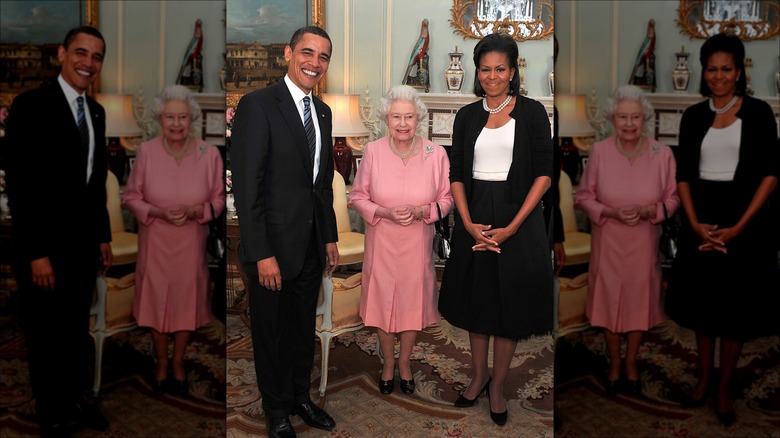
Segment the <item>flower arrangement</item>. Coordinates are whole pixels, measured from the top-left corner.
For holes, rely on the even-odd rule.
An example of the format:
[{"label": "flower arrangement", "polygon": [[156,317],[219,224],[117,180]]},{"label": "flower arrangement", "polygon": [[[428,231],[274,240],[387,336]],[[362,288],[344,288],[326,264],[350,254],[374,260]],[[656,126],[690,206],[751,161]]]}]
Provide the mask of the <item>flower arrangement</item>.
[{"label": "flower arrangement", "polygon": [[229,168],[226,171],[226,180],[225,178],[226,184],[226,193],[230,194],[231,192],[232,194],[232,172]]}]

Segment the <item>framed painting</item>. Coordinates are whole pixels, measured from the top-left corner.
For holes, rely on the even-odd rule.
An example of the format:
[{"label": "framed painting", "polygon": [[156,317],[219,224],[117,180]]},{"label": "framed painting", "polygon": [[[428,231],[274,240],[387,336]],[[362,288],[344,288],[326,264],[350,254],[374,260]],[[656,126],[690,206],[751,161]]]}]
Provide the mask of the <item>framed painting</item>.
[{"label": "framed painting", "polygon": [[[98,28],[98,0],[3,0],[2,13],[3,18],[0,22],[0,87],[0,105],[9,105],[15,96],[27,90],[39,87],[43,82],[55,79],[60,71],[57,51],[68,31],[76,26],[87,25]],[[87,92],[92,96],[100,90],[98,77]]]},{"label": "framed painting", "polygon": [[[284,58],[284,50],[295,30],[303,26],[314,25],[325,29],[325,0],[226,0],[226,75],[227,107],[235,107],[242,96],[248,92],[271,85],[283,79],[287,69],[287,64]],[[313,92],[319,96],[324,92],[324,77]]]}]

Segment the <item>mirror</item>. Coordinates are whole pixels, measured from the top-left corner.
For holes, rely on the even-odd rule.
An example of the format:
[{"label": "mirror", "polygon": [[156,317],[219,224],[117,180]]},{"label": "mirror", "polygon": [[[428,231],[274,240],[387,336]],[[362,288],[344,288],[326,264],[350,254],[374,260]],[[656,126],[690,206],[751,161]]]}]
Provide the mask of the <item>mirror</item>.
[{"label": "mirror", "polygon": [[507,33],[517,41],[548,39],[552,36],[554,26],[553,7],[552,3],[545,0],[454,0],[451,15],[450,23],[454,29],[454,33],[463,35],[464,40],[468,38],[480,39],[485,36],[496,32]]},{"label": "mirror", "polygon": [[688,34],[690,38],[706,39],[720,32],[728,32],[734,34],[744,41],[763,40],[772,38],[780,34],[780,4],[776,1],[752,0],[680,0],[677,23],[682,28],[681,33]]}]

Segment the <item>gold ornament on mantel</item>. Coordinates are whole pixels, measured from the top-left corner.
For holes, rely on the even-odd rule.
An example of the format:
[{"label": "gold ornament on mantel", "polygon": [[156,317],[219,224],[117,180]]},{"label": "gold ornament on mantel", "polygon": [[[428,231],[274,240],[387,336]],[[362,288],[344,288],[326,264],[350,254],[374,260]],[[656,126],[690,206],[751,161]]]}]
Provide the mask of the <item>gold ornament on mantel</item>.
[{"label": "gold ornament on mantel", "polygon": [[776,1],[727,1],[705,0],[679,0],[677,24],[681,29],[681,33],[686,34],[691,38],[706,39],[718,33],[724,32],[735,35],[744,41],[768,40],[780,35],[780,4]]}]

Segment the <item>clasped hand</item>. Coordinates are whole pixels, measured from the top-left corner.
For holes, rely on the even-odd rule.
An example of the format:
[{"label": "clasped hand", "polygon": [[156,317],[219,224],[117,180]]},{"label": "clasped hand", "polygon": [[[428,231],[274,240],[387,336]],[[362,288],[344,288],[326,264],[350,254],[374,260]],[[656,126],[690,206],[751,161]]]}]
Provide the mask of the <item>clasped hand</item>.
[{"label": "clasped hand", "polygon": [[649,220],[652,216],[652,206],[648,206],[642,207],[638,205],[626,205],[605,211],[606,215],[626,225],[631,226],[637,225],[642,220]]},{"label": "clasped hand", "polygon": [[173,225],[180,226],[184,224],[189,220],[195,220],[201,218],[203,213],[202,210],[202,205],[189,206],[183,205],[164,207],[160,208],[160,218]]},{"label": "clasped hand", "polygon": [[395,223],[403,226],[407,226],[415,221],[415,216],[414,207],[410,205],[404,205],[400,206],[392,207],[385,208],[386,212],[386,217]]},{"label": "clasped hand", "polygon": [[507,240],[513,234],[509,228],[497,228],[493,229],[492,225],[476,224],[472,223],[464,225],[466,229],[475,240],[475,245],[471,247],[473,251],[491,251],[501,254],[500,244]]},{"label": "clasped hand", "polygon": [[726,243],[730,241],[740,233],[735,227],[718,229],[718,225],[704,224],[700,224],[694,225],[694,229],[701,238],[703,242],[698,248],[701,251],[719,251],[725,254],[727,253]]}]

